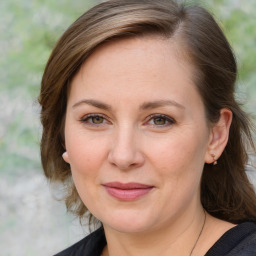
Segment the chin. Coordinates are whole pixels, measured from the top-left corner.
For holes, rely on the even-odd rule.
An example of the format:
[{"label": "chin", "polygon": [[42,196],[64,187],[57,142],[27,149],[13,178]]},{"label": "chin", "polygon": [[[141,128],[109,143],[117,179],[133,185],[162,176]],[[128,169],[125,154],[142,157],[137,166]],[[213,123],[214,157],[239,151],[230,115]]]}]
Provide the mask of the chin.
[{"label": "chin", "polygon": [[117,216],[113,216],[113,215],[109,218],[102,220],[103,226],[106,226],[119,232],[126,233],[139,233],[148,231],[154,226],[152,218],[149,218],[140,213],[129,215],[124,213],[122,214],[118,214]]},{"label": "chin", "polygon": [[[116,223],[114,224],[107,225],[108,227],[121,233],[141,233],[149,231],[149,229],[147,225],[136,225],[129,223],[130,224]],[[104,227],[104,224],[103,225]]]}]

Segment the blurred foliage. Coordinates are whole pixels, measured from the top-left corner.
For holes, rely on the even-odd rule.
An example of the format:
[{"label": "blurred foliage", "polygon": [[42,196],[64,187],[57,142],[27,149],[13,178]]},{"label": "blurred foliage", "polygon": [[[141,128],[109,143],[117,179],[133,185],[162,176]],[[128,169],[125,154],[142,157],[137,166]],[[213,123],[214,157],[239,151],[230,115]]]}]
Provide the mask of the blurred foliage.
[{"label": "blurred foliage", "polygon": [[86,10],[96,1],[77,0],[71,2],[68,0],[55,1],[49,0],[2,0],[0,4],[0,63],[1,67],[0,74],[0,174],[8,174],[8,176],[41,170],[39,156],[40,125],[39,124],[39,109],[36,101],[40,86],[40,81],[44,67],[50,54],[51,50],[58,38],[70,24]]},{"label": "blurred foliage", "polygon": [[229,40],[234,50],[237,59],[239,71],[237,92],[240,99],[241,97],[245,104],[245,109],[255,115],[256,109],[256,55],[256,1],[254,0],[212,0],[208,2],[217,20],[221,26]]},{"label": "blurred foliage", "polygon": [[[68,26],[87,9],[97,1],[75,0],[77,1],[63,0],[59,1],[45,0],[1,0],[0,5],[0,63],[1,67],[0,76],[0,174],[16,175],[18,173],[32,172],[40,170],[39,151],[40,129],[39,120],[39,111],[36,99],[39,92],[41,76],[48,57],[55,42]],[[240,70],[238,85],[238,90],[246,101],[246,108],[252,112],[256,111],[256,74],[255,70],[256,50],[256,0],[208,0],[206,1],[197,1],[212,11],[227,35],[236,53]]]}]

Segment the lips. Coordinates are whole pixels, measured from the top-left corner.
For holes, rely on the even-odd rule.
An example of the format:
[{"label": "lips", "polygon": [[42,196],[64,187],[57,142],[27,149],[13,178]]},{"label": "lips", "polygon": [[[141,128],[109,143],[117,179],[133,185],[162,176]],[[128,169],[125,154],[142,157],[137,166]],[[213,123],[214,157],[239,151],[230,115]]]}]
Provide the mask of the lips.
[{"label": "lips", "polygon": [[136,200],[149,193],[154,187],[154,186],[138,183],[125,183],[115,182],[111,182],[103,185],[108,193],[108,194],[117,199],[124,201],[131,201]]}]

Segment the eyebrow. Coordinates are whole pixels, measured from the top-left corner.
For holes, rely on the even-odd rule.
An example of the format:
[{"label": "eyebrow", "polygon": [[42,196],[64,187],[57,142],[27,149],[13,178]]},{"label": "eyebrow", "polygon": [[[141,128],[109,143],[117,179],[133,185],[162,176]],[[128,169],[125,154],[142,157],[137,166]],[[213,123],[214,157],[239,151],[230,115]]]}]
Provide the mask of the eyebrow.
[{"label": "eyebrow", "polygon": [[111,110],[111,106],[102,102],[98,101],[99,100],[88,99],[84,99],[76,103],[71,107],[74,108],[75,108],[81,105],[85,104],[93,106],[97,108],[99,108],[105,110]]},{"label": "eyebrow", "polygon": [[152,109],[165,106],[167,105],[170,106],[174,106],[181,109],[185,109],[185,107],[177,102],[173,100],[159,100],[157,101],[147,102],[143,103],[140,107],[140,109],[144,110],[148,109]]},{"label": "eyebrow", "polygon": [[[145,102],[141,105],[140,105],[139,109],[143,110],[152,109],[165,106],[167,105],[170,106],[174,106],[181,109],[185,109],[185,107],[177,102],[173,100],[157,100],[159,101]],[[107,104],[97,100],[89,99],[84,99],[76,103],[71,107],[74,108],[84,104],[90,105],[104,110],[110,110],[112,109],[110,105]]]}]

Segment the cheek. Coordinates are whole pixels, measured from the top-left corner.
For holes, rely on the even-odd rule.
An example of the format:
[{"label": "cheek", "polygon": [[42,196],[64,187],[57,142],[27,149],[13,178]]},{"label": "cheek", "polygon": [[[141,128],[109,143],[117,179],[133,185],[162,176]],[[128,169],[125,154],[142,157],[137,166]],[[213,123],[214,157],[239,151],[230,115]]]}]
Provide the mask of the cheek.
[{"label": "cheek", "polygon": [[197,186],[199,183],[204,164],[204,159],[206,147],[205,141],[200,138],[197,134],[190,132],[184,132],[183,133],[174,135],[169,137],[162,141],[160,139],[157,144],[156,142],[154,147],[151,147],[150,156],[153,165],[157,167],[159,176],[164,179],[166,184],[168,183],[168,186],[178,188],[190,186]]},{"label": "cheek", "polygon": [[[97,196],[97,189],[100,184],[100,176],[104,162],[105,156],[107,151],[104,145],[104,140],[94,139],[88,137],[80,133],[76,133],[76,136],[70,135],[67,130],[66,136],[67,134],[66,144],[67,150],[69,157],[72,175],[73,180],[75,184],[77,191],[80,197],[83,202],[90,210],[93,214],[95,208],[100,207],[95,199]],[[100,141],[101,145],[98,145]]]},{"label": "cheek", "polygon": [[73,172],[79,173],[79,175],[96,175],[107,153],[106,143],[103,142],[106,140],[103,140],[88,136],[83,132],[69,133],[68,128],[66,131],[66,146],[69,157],[71,168]]},{"label": "cheek", "polygon": [[158,161],[160,170],[159,172],[163,181],[165,193],[169,195],[169,197],[173,203],[181,207],[188,204],[199,195],[199,191],[202,172],[204,164],[204,151],[199,145],[198,141],[194,139],[189,140],[191,141],[184,140],[187,142],[182,141],[176,142],[172,141],[171,147],[166,146],[165,150],[163,150],[159,157]]},{"label": "cheek", "polygon": [[150,147],[150,154],[152,159],[164,168],[168,166],[183,166],[190,162],[193,164],[193,162],[203,161],[206,145],[197,139],[195,135],[188,135],[182,134],[178,135],[176,134],[162,139],[158,139],[157,143],[154,143],[154,146]]}]

